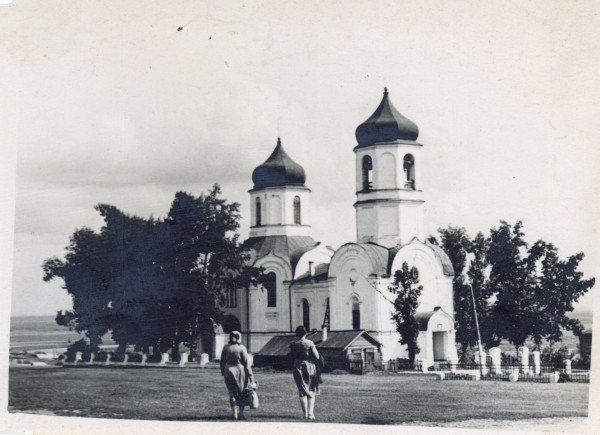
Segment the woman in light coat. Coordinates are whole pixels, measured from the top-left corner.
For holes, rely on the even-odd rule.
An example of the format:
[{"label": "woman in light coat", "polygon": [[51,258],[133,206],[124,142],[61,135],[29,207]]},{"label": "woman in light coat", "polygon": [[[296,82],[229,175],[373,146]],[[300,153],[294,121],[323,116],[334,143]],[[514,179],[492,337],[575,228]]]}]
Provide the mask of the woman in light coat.
[{"label": "woman in light coat", "polygon": [[241,395],[246,388],[249,381],[252,381],[253,375],[251,367],[249,363],[248,353],[246,347],[241,344],[241,333],[237,331],[230,332],[228,344],[224,346],[221,355],[220,366],[222,375],[229,393],[231,407],[234,419],[245,419],[244,412],[244,404],[240,402]]}]

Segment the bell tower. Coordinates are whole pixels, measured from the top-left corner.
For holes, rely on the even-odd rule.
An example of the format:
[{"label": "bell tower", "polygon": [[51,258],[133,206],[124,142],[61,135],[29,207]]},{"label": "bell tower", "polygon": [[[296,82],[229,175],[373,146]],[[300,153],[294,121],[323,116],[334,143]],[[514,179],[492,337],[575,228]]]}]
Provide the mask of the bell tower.
[{"label": "bell tower", "polygon": [[398,112],[391,102],[387,88],[385,88],[382,100],[373,114],[355,130],[358,144],[354,149],[356,157],[356,190],[357,200],[354,206],[356,210],[357,243],[373,242],[386,247],[406,244],[415,237],[423,241],[423,208],[424,202],[421,175],[421,155],[422,145],[416,141],[419,133],[417,125]]}]

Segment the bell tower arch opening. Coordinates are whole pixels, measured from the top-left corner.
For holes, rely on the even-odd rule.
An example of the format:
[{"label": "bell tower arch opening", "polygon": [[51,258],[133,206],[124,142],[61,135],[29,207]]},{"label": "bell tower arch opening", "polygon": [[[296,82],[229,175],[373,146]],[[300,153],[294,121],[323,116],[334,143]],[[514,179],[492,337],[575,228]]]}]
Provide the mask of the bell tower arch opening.
[{"label": "bell tower arch opening", "polygon": [[373,162],[371,156],[365,155],[362,160],[362,178],[363,186],[362,184],[363,191],[367,192],[373,190]]},{"label": "bell tower arch opening", "polygon": [[404,156],[403,163],[404,177],[405,175],[404,184],[404,189],[416,190],[415,179],[415,161],[413,155],[409,153]]}]

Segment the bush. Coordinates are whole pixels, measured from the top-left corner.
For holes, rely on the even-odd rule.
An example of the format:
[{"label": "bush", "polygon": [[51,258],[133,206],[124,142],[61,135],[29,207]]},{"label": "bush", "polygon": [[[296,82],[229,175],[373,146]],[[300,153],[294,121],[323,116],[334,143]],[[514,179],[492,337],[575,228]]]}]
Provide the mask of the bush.
[{"label": "bush", "polygon": [[541,361],[542,365],[549,365],[554,366],[558,368],[564,368],[564,361],[573,359],[575,353],[565,345],[563,345],[557,348],[554,348],[553,345],[549,345],[541,350]]},{"label": "bush", "polygon": [[476,348],[470,347],[466,348],[468,349],[461,349],[459,361],[459,363],[466,364],[475,364],[476,360],[475,356]]},{"label": "bush", "polygon": [[75,356],[77,352],[82,352],[82,361],[90,361],[91,353],[99,351],[97,347],[93,347],[89,345],[86,339],[81,339],[71,344],[67,349],[66,354],[66,361],[71,362],[75,362]]}]

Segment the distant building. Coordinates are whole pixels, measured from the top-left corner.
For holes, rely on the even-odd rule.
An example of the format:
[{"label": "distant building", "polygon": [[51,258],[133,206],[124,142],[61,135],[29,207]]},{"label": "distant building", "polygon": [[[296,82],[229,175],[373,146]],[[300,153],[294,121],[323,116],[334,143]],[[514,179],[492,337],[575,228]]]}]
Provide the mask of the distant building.
[{"label": "distant building", "polygon": [[[356,129],[357,144],[354,148],[356,167],[355,179],[347,182],[355,184],[357,199],[355,203],[357,240],[343,245],[336,251],[325,244],[314,240],[308,220],[311,190],[306,186],[305,170],[287,154],[279,138],[273,152],[252,174],[253,187],[249,191],[251,203],[251,225],[249,238],[244,244],[251,249],[253,265],[265,268],[268,279],[263,288],[231,290],[226,310],[232,317],[231,325],[240,327],[249,350],[257,353],[273,336],[289,334],[301,323],[309,330],[330,330],[329,337],[335,337],[335,332],[367,330],[369,338],[382,345],[380,349],[382,360],[407,357],[406,347],[399,344],[399,335],[391,318],[394,296],[387,288],[396,270],[405,262],[419,270],[419,279],[423,289],[417,316],[422,330],[417,341],[421,350],[416,359],[425,362],[456,360],[452,279],[453,269],[449,258],[440,247],[425,241],[423,219],[422,143],[417,142],[418,126],[394,109],[386,89],[380,104],[372,115]],[[364,353],[363,359],[371,358]]]}]

